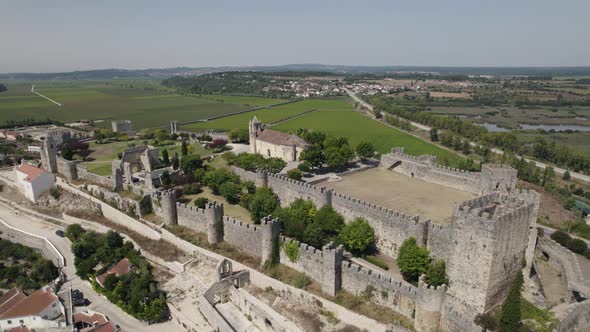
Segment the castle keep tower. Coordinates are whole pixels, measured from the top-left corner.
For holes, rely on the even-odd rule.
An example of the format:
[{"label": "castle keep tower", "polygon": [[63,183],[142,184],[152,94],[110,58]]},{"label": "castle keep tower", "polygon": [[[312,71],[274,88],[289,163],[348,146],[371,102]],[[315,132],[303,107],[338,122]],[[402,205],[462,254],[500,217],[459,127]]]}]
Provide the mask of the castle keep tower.
[{"label": "castle keep tower", "polygon": [[258,133],[262,128],[263,124],[258,120],[256,116],[255,115],[251,121],[249,121],[249,135],[250,149],[250,153],[256,153],[256,138]]},{"label": "castle keep tower", "polygon": [[48,135],[45,140],[42,147],[41,152],[41,156],[42,164],[43,168],[49,172],[54,173],[58,173],[57,162],[57,154],[58,148],[56,143],[51,135]]},{"label": "castle keep tower", "polygon": [[479,194],[485,194],[494,191],[498,191],[504,193],[508,193],[512,191],[516,188],[517,181],[517,170],[509,166],[500,164],[483,164],[481,170],[479,186]]},{"label": "castle keep tower", "polygon": [[207,236],[209,244],[214,244],[223,241],[223,217],[224,211],[223,204],[219,204],[216,202],[210,202],[205,206],[204,213],[206,214],[207,228]]},{"label": "castle keep tower", "polygon": [[321,291],[331,296],[335,296],[337,291],[341,289],[342,271],[343,248],[341,245],[337,247],[331,242],[323,247],[322,252],[323,265],[322,272],[323,279],[321,283]]},{"label": "castle keep tower", "polygon": [[178,223],[177,215],[176,198],[176,194],[173,190],[163,191],[160,197],[160,202],[162,210],[162,217],[166,225],[177,225]]}]

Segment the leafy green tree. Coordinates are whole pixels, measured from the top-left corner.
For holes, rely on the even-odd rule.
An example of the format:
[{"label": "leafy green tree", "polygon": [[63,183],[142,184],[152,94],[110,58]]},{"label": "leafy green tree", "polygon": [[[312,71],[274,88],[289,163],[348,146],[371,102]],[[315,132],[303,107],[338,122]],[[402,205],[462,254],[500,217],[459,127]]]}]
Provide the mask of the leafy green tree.
[{"label": "leafy green tree", "polygon": [[202,162],[200,155],[186,155],[182,157],[180,164],[180,168],[184,173],[185,174],[192,174],[194,173],[196,169],[202,168],[203,164],[203,160]]},{"label": "leafy green tree", "polygon": [[563,180],[569,181],[571,179],[571,175],[569,171],[567,170],[566,170],[563,175],[563,177],[562,175]]},{"label": "leafy green tree", "polygon": [[181,147],[181,154],[183,157],[188,155],[188,148],[186,140],[182,140]]},{"label": "leafy green tree", "polygon": [[322,147],[317,145],[310,145],[303,150],[299,158],[304,161],[313,167],[320,167],[324,164],[325,160],[324,153],[323,155]]},{"label": "leafy green tree", "polygon": [[566,243],[566,247],[570,250],[578,254],[579,254],[583,255],[587,249],[587,245],[586,242],[580,239],[572,238],[571,240]]},{"label": "leafy green tree", "polygon": [[65,234],[68,239],[73,243],[79,240],[85,232],[85,231],[80,224],[71,224],[66,227]]},{"label": "leafy green tree", "polygon": [[168,166],[170,165],[170,161],[169,154],[167,149],[164,149],[162,152],[162,156],[164,165]]},{"label": "leafy green tree", "polygon": [[439,131],[435,128],[431,128],[430,132],[430,138],[432,142],[436,142],[439,141],[438,132]]},{"label": "leafy green tree", "polygon": [[249,204],[249,211],[250,211],[252,220],[256,223],[259,224],[262,218],[274,213],[280,206],[280,202],[277,196],[273,192],[270,188],[259,188],[253,196]]},{"label": "leafy green tree", "polygon": [[206,172],[203,181],[213,192],[215,194],[219,194],[219,189],[222,184],[226,182],[240,183],[239,177],[232,172],[226,169],[213,169]]},{"label": "leafy green tree", "polygon": [[426,272],[430,264],[430,257],[427,249],[417,245],[416,238],[410,237],[404,241],[398,252],[397,261],[399,267],[402,274],[405,279],[411,282],[417,282],[419,277]]},{"label": "leafy green tree", "polygon": [[289,237],[294,238],[302,242],[304,241],[304,233],[309,224],[313,222],[317,209],[311,200],[305,200],[300,198],[295,200],[287,207],[276,211],[274,215],[279,218],[283,234]]},{"label": "leafy green tree", "polygon": [[325,205],[317,211],[311,224],[309,224],[304,233],[304,242],[309,244],[317,248],[321,248],[331,241],[335,240],[344,226],[344,218],[339,214],[329,205]]},{"label": "leafy green tree", "polygon": [[341,169],[345,167],[348,162],[352,160],[354,156],[354,151],[347,145],[339,147],[333,146],[328,147],[324,152],[325,154],[326,163],[329,167],[337,169]]},{"label": "leafy green tree", "polygon": [[477,314],[474,320],[474,323],[482,327],[482,332],[491,331],[496,331],[498,328],[498,323],[491,313],[488,313],[484,314]]},{"label": "leafy green tree", "polygon": [[83,240],[79,240],[72,244],[71,249],[75,256],[81,259],[86,259],[93,255],[97,250],[97,247],[95,243]]},{"label": "leafy green tree", "polygon": [[219,188],[219,193],[231,204],[235,204],[239,202],[240,194],[242,190],[242,186],[236,183],[232,182],[227,182],[223,183]]},{"label": "leafy green tree", "polygon": [[448,285],[448,279],[446,273],[446,264],[444,260],[439,260],[431,262],[426,272],[426,283],[432,286],[439,286],[443,284]]},{"label": "leafy green tree", "polygon": [[103,285],[106,290],[110,292],[114,290],[117,285],[118,281],[119,281],[117,276],[114,274],[109,274],[105,279]]},{"label": "leafy green tree", "polygon": [[111,249],[115,249],[123,247],[124,241],[123,237],[118,233],[112,230],[109,230],[105,235],[105,241],[107,246]]},{"label": "leafy green tree", "polygon": [[234,128],[229,132],[228,136],[232,142],[248,142],[249,140],[249,134],[248,130],[238,128]]},{"label": "leafy green tree", "polygon": [[74,152],[69,148],[67,144],[63,144],[65,145],[62,145],[61,150],[60,150],[62,158],[66,159],[67,160],[72,160],[74,155]]},{"label": "leafy green tree", "polygon": [[166,170],[161,174],[160,179],[162,185],[167,186],[172,184],[172,177],[169,171]]},{"label": "leafy green tree", "polygon": [[374,245],[375,239],[374,230],[364,218],[357,218],[345,226],[344,226],[338,237],[338,242],[344,245],[345,248],[350,251],[356,253],[365,253]]},{"label": "leafy green tree", "polygon": [[520,270],[510,289],[507,297],[501,309],[499,323],[500,331],[505,332],[520,331],[521,311],[521,293],[523,282],[523,276]]},{"label": "leafy green tree", "polygon": [[558,231],[554,231],[550,236],[551,239],[564,246],[570,241],[571,241],[571,236],[568,234],[562,231],[556,230]]},{"label": "leafy green tree", "polygon": [[356,155],[363,160],[373,157],[375,149],[372,143],[367,141],[363,141],[358,144],[356,148]]}]

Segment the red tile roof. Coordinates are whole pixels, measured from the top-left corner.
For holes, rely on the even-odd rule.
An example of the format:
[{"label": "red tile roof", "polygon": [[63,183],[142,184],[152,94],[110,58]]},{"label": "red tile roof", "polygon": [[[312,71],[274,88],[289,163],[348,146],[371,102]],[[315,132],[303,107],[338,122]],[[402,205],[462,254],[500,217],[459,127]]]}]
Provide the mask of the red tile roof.
[{"label": "red tile roof", "polygon": [[16,168],[18,171],[27,175],[26,181],[30,182],[32,181],[41,175],[48,172],[40,168],[34,167],[24,162]]},{"label": "red tile roof", "polygon": [[0,314],[0,318],[23,317],[21,316],[37,315],[40,313],[50,305],[57,300],[57,296],[48,288],[46,289],[40,289],[36,291],[24,299],[13,305],[11,308]]},{"label": "red tile roof", "polygon": [[1,296],[0,297],[0,315],[1,315],[10,308],[17,303],[25,299],[26,297],[27,296],[18,289],[14,288],[12,289]]},{"label": "red tile roof", "polygon": [[97,280],[102,286],[107,276],[110,274],[114,274],[117,276],[121,276],[126,274],[134,270],[135,270],[135,266],[126,258],[124,258],[121,260],[104,273],[96,277]]},{"label": "red tile roof", "polygon": [[257,139],[277,145],[290,146],[305,147],[307,142],[298,136],[269,129],[263,129],[257,133]]},{"label": "red tile roof", "polygon": [[121,332],[121,330],[117,330],[113,324],[109,322],[105,315],[95,312],[82,312],[74,314],[73,319],[75,327],[79,328],[79,332],[114,332],[118,331]]},{"label": "red tile roof", "polygon": [[30,332],[30,330],[25,326],[21,326],[17,327],[14,327],[7,331],[10,332]]}]

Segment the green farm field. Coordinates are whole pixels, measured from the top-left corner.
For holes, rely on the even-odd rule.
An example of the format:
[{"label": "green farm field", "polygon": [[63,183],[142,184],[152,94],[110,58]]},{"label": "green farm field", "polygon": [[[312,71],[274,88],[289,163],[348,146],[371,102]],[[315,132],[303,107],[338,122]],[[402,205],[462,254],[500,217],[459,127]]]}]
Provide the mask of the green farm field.
[{"label": "green farm field", "polygon": [[237,104],[247,106],[268,106],[284,102],[288,100],[280,99],[269,98],[257,97],[245,96],[223,95],[195,95],[196,97],[225,103]]},{"label": "green farm field", "polygon": [[[115,119],[128,119],[132,121],[135,129],[168,125],[170,120],[186,121],[203,119],[243,110],[245,106],[239,103],[222,102],[190,96],[180,96],[159,85],[159,80],[139,80],[87,81],[4,81],[8,88],[6,92],[0,93],[0,124],[4,124],[9,120],[19,120],[30,119],[43,120],[48,118],[65,122],[83,119],[109,121]],[[64,105],[60,107],[31,92],[31,84],[35,84],[36,91]]]},{"label": "green farm field", "polygon": [[353,110],[322,110],[301,117],[290,120],[273,127],[273,129],[288,132],[294,132],[301,128],[306,128],[326,132],[331,135],[339,137],[346,137],[353,147],[362,141],[369,141],[373,143],[377,151],[381,153],[385,153],[390,152],[392,147],[400,146],[405,147],[406,153],[414,155],[431,154],[436,156],[441,160],[447,160],[453,165],[455,160],[458,160],[458,155],[454,153],[427,142],[394,128],[385,125],[359,113]]},{"label": "green farm field", "polygon": [[316,109],[321,110],[351,109],[351,104],[345,99],[309,99],[275,107],[267,108],[214,120],[205,122],[194,123],[182,126],[182,129],[198,131],[205,129],[224,130],[229,130],[237,128],[247,129],[249,121],[255,116],[262,122],[267,124],[272,123]]}]

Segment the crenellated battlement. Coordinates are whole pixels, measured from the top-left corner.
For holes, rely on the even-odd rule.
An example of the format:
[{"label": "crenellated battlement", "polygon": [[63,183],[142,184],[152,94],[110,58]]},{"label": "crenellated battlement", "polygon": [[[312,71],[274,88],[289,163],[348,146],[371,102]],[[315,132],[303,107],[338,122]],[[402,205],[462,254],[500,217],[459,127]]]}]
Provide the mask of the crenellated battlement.
[{"label": "crenellated battlement", "polygon": [[392,210],[369,202],[356,198],[343,194],[336,192],[332,192],[332,197],[357,205],[363,209],[370,209],[374,210],[377,214],[382,214],[384,219],[389,219],[393,217],[407,223],[414,224],[425,223],[420,221],[420,216],[407,215],[401,212]]},{"label": "crenellated battlement", "polygon": [[319,187],[313,184],[311,184],[301,181],[289,178],[287,176],[280,174],[270,173],[266,171],[262,171],[270,178],[273,178],[284,182],[288,184],[292,184],[295,185],[303,187],[301,188],[306,188],[311,190],[315,190],[321,193],[325,192],[326,191],[331,191],[325,187]]}]

